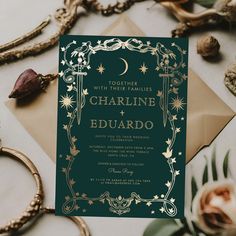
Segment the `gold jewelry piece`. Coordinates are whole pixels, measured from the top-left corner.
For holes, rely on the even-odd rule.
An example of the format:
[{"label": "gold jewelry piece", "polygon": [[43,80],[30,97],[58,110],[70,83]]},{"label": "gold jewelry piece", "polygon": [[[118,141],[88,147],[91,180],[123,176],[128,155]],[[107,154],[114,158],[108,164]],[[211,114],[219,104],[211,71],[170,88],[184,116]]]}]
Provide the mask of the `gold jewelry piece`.
[{"label": "gold jewelry piece", "polygon": [[[42,206],[44,198],[44,194],[42,182],[40,175],[36,167],[35,166],[29,158],[22,153],[16,150],[9,148],[5,147],[1,147],[1,143],[0,146],[0,156],[3,155],[7,155],[5,156],[11,157],[15,160],[19,161],[21,163],[30,171],[34,178],[36,183],[37,189],[36,194],[35,194],[33,199],[28,206],[21,216],[15,219],[10,221],[7,225],[0,227],[0,234],[18,230],[24,226],[24,225],[35,217],[42,212],[43,213],[55,213],[55,210],[51,208],[43,208]],[[66,217],[72,220],[78,227],[81,233],[80,235],[83,236],[88,236],[90,235],[88,227],[84,221],[80,218],[76,217]]]},{"label": "gold jewelry piece", "polygon": [[43,202],[44,196],[42,182],[38,171],[32,162],[23,154],[15,150],[8,148],[4,147],[0,147],[0,155],[6,155],[12,157],[16,160],[19,161],[24,164],[25,167],[30,171],[34,178],[36,182],[37,187],[37,191],[33,199],[30,203],[26,210],[23,212],[22,216],[21,216],[16,219],[10,221],[6,226],[2,227],[0,227],[0,233],[5,233],[13,230],[17,230],[19,229],[38,214],[41,206]]},{"label": "gold jewelry piece", "polygon": [[[79,229],[81,234],[79,235],[84,236],[90,236],[90,233],[87,225],[83,219],[79,217],[66,216],[66,218],[70,219],[72,221],[77,225]],[[55,212],[55,209],[48,207],[44,208],[42,208],[43,213],[52,214],[56,213]]]}]

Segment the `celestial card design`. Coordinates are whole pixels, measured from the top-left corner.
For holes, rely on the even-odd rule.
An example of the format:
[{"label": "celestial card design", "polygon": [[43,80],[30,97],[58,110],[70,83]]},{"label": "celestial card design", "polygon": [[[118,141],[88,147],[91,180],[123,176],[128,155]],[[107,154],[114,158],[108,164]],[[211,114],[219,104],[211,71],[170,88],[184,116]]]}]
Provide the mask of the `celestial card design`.
[{"label": "celestial card design", "polygon": [[71,36],[63,36],[60,41],[59,66],[57,156],[56,205],[56,215],[127,217],[164,218],[184,218],[186,125],[188,60],[188,39],[137,37]]}]

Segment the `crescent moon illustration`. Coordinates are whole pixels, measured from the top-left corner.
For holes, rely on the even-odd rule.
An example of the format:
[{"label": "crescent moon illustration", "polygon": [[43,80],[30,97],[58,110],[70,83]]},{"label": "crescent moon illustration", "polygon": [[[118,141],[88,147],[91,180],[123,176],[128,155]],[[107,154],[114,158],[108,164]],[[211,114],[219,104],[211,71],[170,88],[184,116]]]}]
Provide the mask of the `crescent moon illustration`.
[{"label": "crescent moon illustration", "polygon": [[128,63],[124,58],[120,58],[124,63],[125,64],[125,68],[123,72],[120,74],[119,73],[120,76],[125,74],[128,70]]}]

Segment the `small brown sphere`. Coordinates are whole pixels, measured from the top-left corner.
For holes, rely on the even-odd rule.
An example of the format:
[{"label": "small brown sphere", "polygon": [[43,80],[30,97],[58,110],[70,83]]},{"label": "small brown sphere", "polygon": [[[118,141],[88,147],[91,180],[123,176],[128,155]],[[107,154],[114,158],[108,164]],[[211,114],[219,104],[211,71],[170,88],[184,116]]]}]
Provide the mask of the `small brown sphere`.
[{"label": "small brown sphere", "polygon": [[199,39],[197,43],[197,53],[204,57],[214,57],[218,55],[220,49],[220,45],[217,39],[214,37],[210,35],[206,35],[200,38]]}]

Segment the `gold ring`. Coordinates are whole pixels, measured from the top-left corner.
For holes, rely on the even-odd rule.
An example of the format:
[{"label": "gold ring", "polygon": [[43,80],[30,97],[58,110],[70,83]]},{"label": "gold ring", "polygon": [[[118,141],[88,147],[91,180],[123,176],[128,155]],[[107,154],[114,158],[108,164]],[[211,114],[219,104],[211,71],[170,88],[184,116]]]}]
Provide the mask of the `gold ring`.
[{"label": "gold ring", "polygon": [[23,154],[20,152],[16,150],[4,147],[0,147],[0,155],[4,154],[15,159],[15,160],[19,161],[30,171],[34,178],[36,182],[37,187],[37,191],[33,199],[28,206],[21,216],[15,219],[10,221],[6,226],[0,227],[0,234],[3,233],[19,230],[24,225],[38,214],[40,210],[40,208],[43,202],[44,196],[42,183],[41,178],[37,169],[33,163]]},{"label": "gold ring", "polygon": [[[72,221],[77,225],[79,229],[81,234],[79,235],[84,236],[90,236],[90,233],[87,225],[83,219],[79,217],[67,216],[65,217],[69,219]],[[44,207],[46,208],[42,208],[42,211],[45,213],[50,213],[54,214],[55,213],[55,209],[48,207]]]},{"label": "gold ring", "polygon": [[[42,207],[43,202],[44,198],[44,194],[42,182],[40,175],[37,169],[30,159],[22,153],[16,150],[9,148],[4,147],[0,147],[0,155],[5,155],[14,159],[20,162],[30,171],[34,178],[36,183],[37,189],[37,191],[33,199],[28,206],[21,216],[15,219],[10,221],[9,223],[4,226],[0,227],[0,234],[18,230],[21,228],[28,222],[36,216],[41,212],[44,213],[55,213],[55,210],[52,208],[46,208]],[[88,227],[84,221],[84,220],[79,217],[67,216],[65,216],[74,222],[78,227],[82,236],[90,236],[90,233]]]}]

